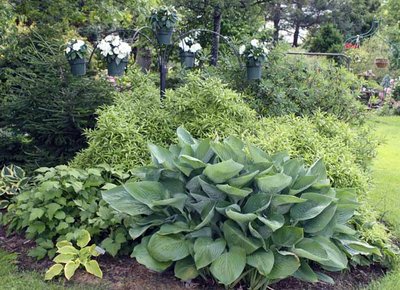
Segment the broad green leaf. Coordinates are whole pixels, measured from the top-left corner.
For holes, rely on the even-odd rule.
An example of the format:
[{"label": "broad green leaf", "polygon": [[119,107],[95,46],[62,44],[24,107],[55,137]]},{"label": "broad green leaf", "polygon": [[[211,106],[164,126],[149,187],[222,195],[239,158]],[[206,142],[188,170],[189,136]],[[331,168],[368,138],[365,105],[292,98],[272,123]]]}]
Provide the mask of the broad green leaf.
[{"label": "broad green leaf", "polygon": [[189,256],[184,259],[176,262],[174,270],[175,276],[184,281],[187,281],[196,278],[199,274],[197,270],[192,257],[190,256]]},{"label": "broad green leaf", "polygon": [[336,222],[339,224],[346,224],[353,216],[355,212],[355,210],[358,206],[359,205],[351,204],[343,204],[341,203],[337,205],[336,216]]},{"label": "broad green leaf", "polygon": [[97,277],[102,278],[103,276],[103,274],[99,266],[97,261],[93,260],[88,261],[90,262],[85,263],[85,265],[84,265],[87,272]]},{"label": "broad green leaf", "polygon": [[71,280],[69,279],[74,275],[75,271],[79,268],[80,264],[80,262],[78,261],[70,261],[68,262],[67,262],[64,268],[64,274],[67,280]]},{"label": "broad green leaf", "polygon": [[176,208],[180,211],[183,212],[183,209],[185,204],[188,197],[187,195],[177,193],[179,194],[176,194],[171,198],[160,200],[155,200],[152,202],[154,206],[159,206],[163,207],[166,206],[170,206]]},{"label": "broad green leaf", "polygon": [[181,126],[177,128],[177,135],[180,145],[182,146],[186,144],[191,145],[195,144],[195,140],[188,131],[187,131]]},{"label": "broad green leaf", "polygon": [[178,221],[172,224],[170,223],[163,224],[158,232],[158,234],[163,235],[177,234],[183,232],[189,232],[190,230],[188,224],[184,222]]},{"label": "broad green leaf", "polygon": [[131,235],[132,240],[134,240],[143,235],[147,230],[148,229],[154,225],[152,224],[151,224],[144,226],[139,226],[134,224],[130,227],[129,232],[130,237]]},{"label": "broad green leaf", "polygon": [[258,219],[267,226],[273,231],[275,231],[282,227],[284,225],[285,221],[285,219],[283,215],[281,214],[272,214],[267,217],[263,217],[259,216]]},{"label": "broad green leaf", "polygon": [[196,145],[194,150],[195,150],[194,156],[198,159],[202,160],[204,162],[209,162],[210,160],[214,155],[214,153],[210,147],[210,140],[204,139],[197,145]]},{"label": "broad green leaf", "polygon": [[229,207],[226,211],[226,215],[231,219],[237,222],[242,223],[247,223],[257,219],[258,216],[256,214],[250,213],[245,214],[235,211],[230,208]]},{"label": "broad green leaf", "polygon": [[226,194],[219,189],[214,185],[208,183],[201,178],[199,179],[199,183],[203,191],[213,200],[225,200],[226,196]]},{"label": "broad green leaf", "polygon": [[81,248],[87,246],[91,238],[90,237],[90,233],[86,230],[83,229],[79,231],[77,239],[77,245]]},{"label": "broad green leaf", "polygon": [[249,195],[252,191],[252,189],[250,188],[244,188],[240,189],[240,188],[233,187],[227,184],[217,184],[216,186],[217,188],[230,196],[241,199],[244,198]]},{"label": "broad green leaf", "polygon": [[325,274],[320,272],[316,272],[316,274],[318,278],[318,280],[329,284],[334,285],[335,283],[335,281],[329,276]]},{"label": "broad green leaf", "polygon": [[153,157],[157,162],[159,164],[161,164],[167,168],[173,170],[174,168],[174,164],[173,160],[174,160],[172,153],[168,150],[159,146],[153,144],[149,144],[148,147]]},{"label": "broad green leaf", "polygon": [[185,163],[186,164],[190,165],[191,168],[196,169],[203,168],[207,165],[204,162],[196,158],[186,155],[181,155],[180,158],[181,162]]},{"label": "broad green leaf", "polygon": [[64,267],[63,265],[59,264],[55,264],[49,268],[45,274],[45,280],[50,280],[54,278],[56,276],[60,275]]},{"label": "broad green leaf", "polygon": [[255,171],[247,174],[244,174],[238,177],[230,179],[228,182],[229,185],[240,188],[248,184],[253,181],[253,180],[257,175],[259,173],[259,169]]},{"label": "broad green leaf", "polygon": [[296,227],[290,226],[284,226],[276,230],[272,235],[272,239],[274,243],[275,244],[281,246],[289,247],[293,247],[296,244],[303,239],[304,235],[303,230],[303,228]]},{"label": "broad green leaf", "polygon": [[53,260],[54,262],[58,263],[62,263],[64,264],[74,259],[75,255],[69,254],[60,254],[56,256]]},{"label": "broad green leaf", "polygon": [[291,275],[297,271],[300,266],[300,260],[295,254],[287,252],[281,251],[274,251],[274,265],[271,271],[268,275],[267,278],[272,280],[279,279],[283,279]]},{"label": "broad green leaf", "polygon": [[305,261],[302,261],[300,267],[292,276],[296,278],[307,282],[314,283],[318,282],[318,277],[317,275]]},{"label": "broad green leaf", "polygon": [[261,242],[257,239],[250,237],[246,236],[235,222],[231,220],[227,220],[223,225],[222,230],[226,241],[230,248],[234,246],[237,246],[244,249],[246,252],[246,254],[250,254],[254,252],[262,246]]},{"label": "broad green leaf", "polygon": [[177,160],[173,162],[174,166],[175,166],[183,173],[188,177],[189,177],[193,170],[193,169],[189,164],[181,162]]},{"label": "broad green leaf", "polygon": [[323,230],[329,223],[335,214],[337,206],[333,204],[331,204],[320,213],[319,215],[312,219],[307,221],[304,225],[304,231],[307,233],[316,233]]},{"label": "broad green leaf", "polygon": [[279,206],[281,205],[288,204],[301,203],[307,201],[306,199],[301,198],[291,195],[286,195],[278,194],[280,195],[275,195],[272,200],[272,204],[275,206]]},{"label": "broad green leaf", "polygon": [[54,215],[61,207],[62,206],[56,203],[51,203],[47,205],[46,204],[47,211],[46,209],[46,213],[49,219],[52,220],[54,216]]},{"label": "broad green leaf", "polygon": [[171,266],[173,262],[172,261],[164,262],[160,262],[154,259],[149,253],[147,249],[147,245],[149,241],[150,237],[151,236],[147,236],[142,239],[141,244],[137,245],[134,249],[131,256],[132,257],[136,258],[137,261],[141,264],[147,267],[147,268],[157,272],[161,272],[165,270],[170,266]]},{"label": "broad green leaf", "polygon": [[243,213],[257,213],[262,211],[268,208],[270,204],[272,196],[273,195],[269,195],[259,192],[261,193],[254,194],[249,197],[246,202],[243,208]]},{"label": "broad green leaf", "polygon": [[131,194],[128,193],[121,185],[110,190],[108,190],[102,193],[103,199],[114,209],[120,212],[125,213],[132,216],[145,215],[150,215],[153,211],[149,207],[134,199]]},{"label": "broad green leaf", "polygon": [[147,246],[148,251],[152,257],[158,261],[162,262],[175,261],[181,260],[189,255],[189,246],[188,241],[186,241],[182,235],[160,235],[156,233],[152,235]]},{"label": "broad green leaf", "polygon": [[348,263],[346,255],[328,238],[321,236],[315,236],[312,240],[316,241],[324,248],[328,255],[328,261],[320,261],[319,263],[322,265],[335,268],[339,271],[346,268]]},{"label": "broad green leaf", "polygon": [[318,177],[318,180],[322,180],[327,179],[327,175],[326,168],[324,164],[323,159],[319,159],[312,165],[311,165],[307,173],[307,175],[313,175]]},{"label": "broad green leaf", "polygon": [[267,251],[263,249],[261,249],[248,256],[247,257],[247,264],[257,269],[258,271],[261,275],[266,276],[270,273],[273,267],[274,263],[274,255],[272,251]]},{"label": "broad green leaf", "polygon": [[215,164],[208,164],[206,168],[203,172],[209,179],[216,183],[223,183],[234,177],[239,174],[240,171],[242,170],[244,166],[232,160],[228,160]]},{"label": "broad green leaf", "polygon": [[289,192],[289,194],[294,195],[299,193],[305,190],[310,187],[318,180],[318,176],[315,176],[310,175],[306,176],[303,176],[298,178],[294,183],[291,188]]},{"label": "broad green leaf", "polygon": [[194,258],[197,269],[203,268],[207,266],[217,259],[225,250],[226,244],[225,240],[221,238],[214,240],[209,237],[201,237],[195,240],[194,247]]},{"label": "broad green leaf", "polygon": [[351,237],[347,239],[346,237],[345,239],[345,235],[341,235],[337,238],[340,242],[346,249],[351,255],[358,255],[356,254],[366,255],[377,254],[375,255],[381,256],[379,249],[364,242],[357,240],[356,240]]},{"label": "broad green leaf", "polygon": [[297,179],[300,173],[301,174],[305,174],[304,169],[304,165],[302,160],[300,159],[291,159],[287,161],[286,161],[283,166],[283,173],[289,176],[291,176],[293,181]]},{"label": "broad green leaf", "polygon": [[42,208],[33,208],[30,213],[29,220],[30,222],[41,218],[45,212]]},{"label": "broad green leaf", "polygon": [[229,145],[217,142],[212,142],[211,145],[212,150],[217,154],[219,158],[223,161],[231,160],[238,161],[238,156],[235,152]]},{"label": "broad green leaf", "polygon": [[185,237],[189,239],[193,239],[201,237],[211,237],[212,235],[212,231],[210,227],[204,227],[196,231],[194,231],[185,235]]},{"label": "broad green leaf", "polygon": [[201,223],[197,225],[194,229],[194,230],[198,230],[208,225],[211,221],[214,216],[215,210],[215,204],[211,202],[212,203],[208,203],[204,208],[201,214],[202,219]]},{"label": "broad green leaf", "polygon": [[249,145],[248,147],[251,157],[254,162],[254,163],[271,162],[269,155],[260,149],[252,145]]},{"label": "broad green leaf", "polygon": [[67,245],[65,246],[64,246],[60,248],[58,248],[57,253],[64,254],[73,254],[71,255],[77,254],[80,252],[72,246],[68,245]]},{"label": "broad green leaf", "polygon": [[56,247],[59,248],[66,246],[72,246],[72,243],[66,240],[62,240],[64,241],[60,241],[56,243]]},{"label": "broad green leaf", "polygon": [[309,238],[305,238],[295,245],[295,247],[291,251],[295,253],[297,256],[318,262],[323,262],[328,260],[328,255],[326,251],[318,242],[313,240]]},{"label": "broad green leaf", "polygon": [[292,178],[282,173],[280,173],[273,175],[269,175],[256,178],[257,185],[260,189],[262,191],[269,194],[276,194],[280,192],[291,184]]},{"label": "broad green leaf", "polygon": [[225,252],[220,256],[211,264],[210,271],[215,278],[221,283],[227,286],[235,281],[242,273],[245,267],[246,263],[246,252],[242,249],[238,247],[232,247],[229,252]]},{"label": "broad green leaf", "polygon": [[123,186],[128,193],[136,200],[146,205],[151,208],[154,206],[154,201],[158,201],[170,198],[168,193],[160,182],[150,181],[142,181],[140,182],[132,182],[124,184]]},{"label": "broad green leaf", "polygon": [[320,213],[332,203],[333,199],[330,197],[317,193],[308,193],[303,193],[300,198],[307,199],[307,201],[299,204],[294,205],[290,210],[290,214],[292,219],[300,221],[304,220],[308,220],[313,218],[320,214]]},{"label": "broad green leaf", "polygon": [[[143,167],[138,167],[131,170],[132,174],[142,180],[154,181],[158,181],[163,170],[163,169],[152,166],[141,166]],[[107,188],[110,189],[112,188]]]}]

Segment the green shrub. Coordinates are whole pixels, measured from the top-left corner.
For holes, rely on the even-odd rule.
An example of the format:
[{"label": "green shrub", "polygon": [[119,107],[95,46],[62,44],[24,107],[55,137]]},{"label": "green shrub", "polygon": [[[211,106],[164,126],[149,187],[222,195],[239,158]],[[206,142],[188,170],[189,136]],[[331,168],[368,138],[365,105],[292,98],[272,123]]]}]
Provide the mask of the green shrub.
[{"label": "green shrub", "polygon": [[334,53],[341,53],[343,50],[343,36],[340,31],[340,30],[336,28],[334,24],[325,24],[318,29],[315,35],[311,36],[309,47],[309,51],[313,52]]},{"label": "green shrub", "polygon": [[[0,128],[12,133],[7,136],[1,133],[1,139],[6,141],[1,145],[0,157],[5,164],[14,162],[13,154],[17,153],[19,164],[28,167],[50,166],[67,162],[76,152],[85,146],[85,139],[82,133],[84,128],[94,127],[95,123],[94,113],[97,107],[111,102],[112,89],[105,80],[87,77],[77,78],[72,76],[69,72],[69,67],[63,51],[64,40],[60,37],[61,31],[47,27],[42,27],[17,35],[17,45],[5,48],[4,57],[0,57],[0,121]],[[23,135],[30,142],[18,143],[19,139],[15,137]],[[3,144],[12,144],[12,148]],[[22,152],[16,151],[22,147]],[[7,153],[11,153],[7,158]]]},{"label": "green shrub", "polygon": [[55,245],[58,240],[71,240],[74,236],[75,232],[81,229],[85,229],[91,234],[93,241],[99,244],[110,254],[116,255],[126,241],[126,230],[122,225],[124,217],[114,212],[101,198],[101,190],[110,187],[114,183],[125,181],[129,176],[106,166],[101,166],[85,170],[71,168],[63,165],[52,168],[37,168],[37,174],[33,179],[34,183],[30,189],[24,191],[15,197],[15,201],[8,206],[8,211],[3,218],[3,223],[8,225],[8,232],[18,231],[25,232],[27,238],[35,241],[38,246],[29,252],[32,257],[43,258],[47,254],[51,259],[55,254],[56,250]]},{"label": "green shrub", "polygon": [[348,267],[348,258],[354,262],[367,262],[365,256],[374,256],[377,260],[381,255],[380,250],[360,240],[357,232],[347,223],[358,207],[355,191],[347,189],[336,189],[331,186],[322,160],[318,160],[310,167],[305,167],[302,159],[290,159],[286,153],[278,153],[271,156],[255,146],[245,144],[239,139],[230,136],[222,142],[212,142],[208,140],[197,140],[181,127],[177,131],[179,143],[172,145],[167,149],[149,143],[153,163],[148,166],[137,168],[134,172],[143,180],[139,182],[128,182],[103,193],[103,198],[116,210],[135,217],[134,222],[130,224],[129,233],[134,240],[142,236],[141,243],[134,247],[132,257],[150,269],[161,272],[174,265],[175,275],[184,281],[211,274],[220,283],[230,287],[247,277],[251,288],[262,287],[290,276],[310,282],[333,280],[309,267],[315,264],[327,271],[339,271]]}]

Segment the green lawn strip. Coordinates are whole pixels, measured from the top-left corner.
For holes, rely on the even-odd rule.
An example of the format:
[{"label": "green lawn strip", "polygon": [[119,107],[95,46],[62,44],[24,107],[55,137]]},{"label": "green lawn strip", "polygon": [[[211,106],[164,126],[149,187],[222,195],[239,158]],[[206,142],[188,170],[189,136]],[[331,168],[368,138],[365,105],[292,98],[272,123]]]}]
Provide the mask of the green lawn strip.
[{"label": "green lawn strip", "polygon": [[[384,219],[393,225],[393,233],[396,237],[400,238],[400,147],[400,116],[386,116],[384,117],[377,117],[373,119],[372,124],[378,137],[382,139],[383,143],[378,147],[378,154],[373,164],[373,179],[374,185],[368,196],[369,202],[384,215]],[[371,290],[396,290],[400,289],[400,265],[398,264],[385,277],[370,284],[366,289]]]},{"label": "green lawn strip", "polygon": [[64,289],[81,290],[89,290],[100,289],[98,288],[94,288],[85,284],[79,284],[61,285],[55,282],[44,282],[44,275],[33,271],[19,271],[16,265],[17,254],[13,253],[10,253],[0,249],[0,280],[1,282],[0,289],[31,290],[60,290]]}]

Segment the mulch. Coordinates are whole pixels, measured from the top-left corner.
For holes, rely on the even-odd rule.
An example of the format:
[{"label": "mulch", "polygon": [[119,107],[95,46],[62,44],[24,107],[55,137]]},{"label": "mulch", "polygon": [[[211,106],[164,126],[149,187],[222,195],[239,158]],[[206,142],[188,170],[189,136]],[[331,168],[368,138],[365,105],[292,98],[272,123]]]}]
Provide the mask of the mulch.
[{"label": "mulch", "polygon": [[[174,277],[173,270],[170,270],[163,273],[157,273],[149,270],[140,264],[134,259],[127,257],[115,258],[105,255],[98,258],[98,260],[103,272],[103,281],[88,274],[82,270],[76,273],[72,280],[77,282],[112,290],[170,290],[193,289],[224,289],[215,285],[213,281],[205,281],[201,279],[197,279],[189,283],[183,282]],[[331,285],[324,283],[318,283],[312,284],[303,282],[293,278],[286,279],[277,283],[270,285],[268,289],[281,290],[343,290],[358,289],[369,284],[371,281],[383,276],[386,270],[379,265],[375,264],[368,267],[352,267],[350,270],[342,272],[328,273],[335,281],[335,285]],[[34,242],[26,239],[21,234],[12,234],[7,237],[5,227],[0,227],[0,248],[10,252],[18,253],[17,264],[18,268],[22,270],[35,271],[43,273],[54,263],[48,259],[37,260],[28,256],[29,250],[35,247]],[[63,285],[67,285],[74,282],[68,282]]]}]

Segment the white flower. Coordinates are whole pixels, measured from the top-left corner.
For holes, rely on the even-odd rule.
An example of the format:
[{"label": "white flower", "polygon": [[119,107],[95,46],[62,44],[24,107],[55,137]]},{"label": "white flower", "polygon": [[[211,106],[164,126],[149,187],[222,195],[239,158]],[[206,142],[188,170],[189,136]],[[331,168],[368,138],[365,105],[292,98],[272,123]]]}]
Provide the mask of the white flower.
[{"label": "white flower", "polygon": [[269,49],[268,48],[264,46],[263,48],[263,52],[266,54],[270,53],[269,52]]},{"label": "white flower", "polygon": [[77,42],[78,43],[74,43],[72,46],[72,49],[76,51],[79,51],[81,49],[82,45],[81,44]]},{"label": "white flower", "polygon": [[77,44],[80,44],[78,45],[82,46],[86,43],[85,42],[81,40],[77,40]]},{"label": "white flower", "polygon": [[65,49],[65,51],[67,54],[70,53],[71,49],[72,48],[68,47]]},{"label": "white flower", "polygon": [[195,53],[203,48],[201,46],[199,43],[196,43],[194,44],[190,47],[190,52]]},{"label": "white flower", "polygon": [[119,48],[118,46],[120,52],[122,53],[129,54],[131,51],[132,50],[129,44],[125,42],[120,42]]},{"label": "white flower", "polygon": [[239,48],[239,53],[241,56],[244,52],[246,48],[246,46],[245,45],[241,45]]},{"label": "white flower", "polygon": [[119,48],[117,47],[116,46],[113,50],[114,55],[115,54],[119,54],[120,52]]},{"label": "white flower", "polygon": [[98,46],[98,47],[101,51],[101,53],[105,58],[108,54],[112,55],[113,54],[112,52],[112,48],[110,44],[104,40],[102,40]]},{"label": "white flower", "polygon": [[252,41],[251,39],[251,45],[254,47],[258,47],[259,45],[259,41],[257,39],[253,39]]},{"label": "white flower", "polygon": [[110,35],[106,36],[104,40],[108,42],[111,42],[113,40],[114,36],[115,35]]},{"label": "white flower", "polygon": [[185,52],[189,51],[190,48],[189,47],[184,41],[182,41],[179,43],[179,47]]},{"label": "white flower", "polygon": [[120,44],[120,37],[119,36],[115,36],[111,43],[113,46],[119,46]]}]

